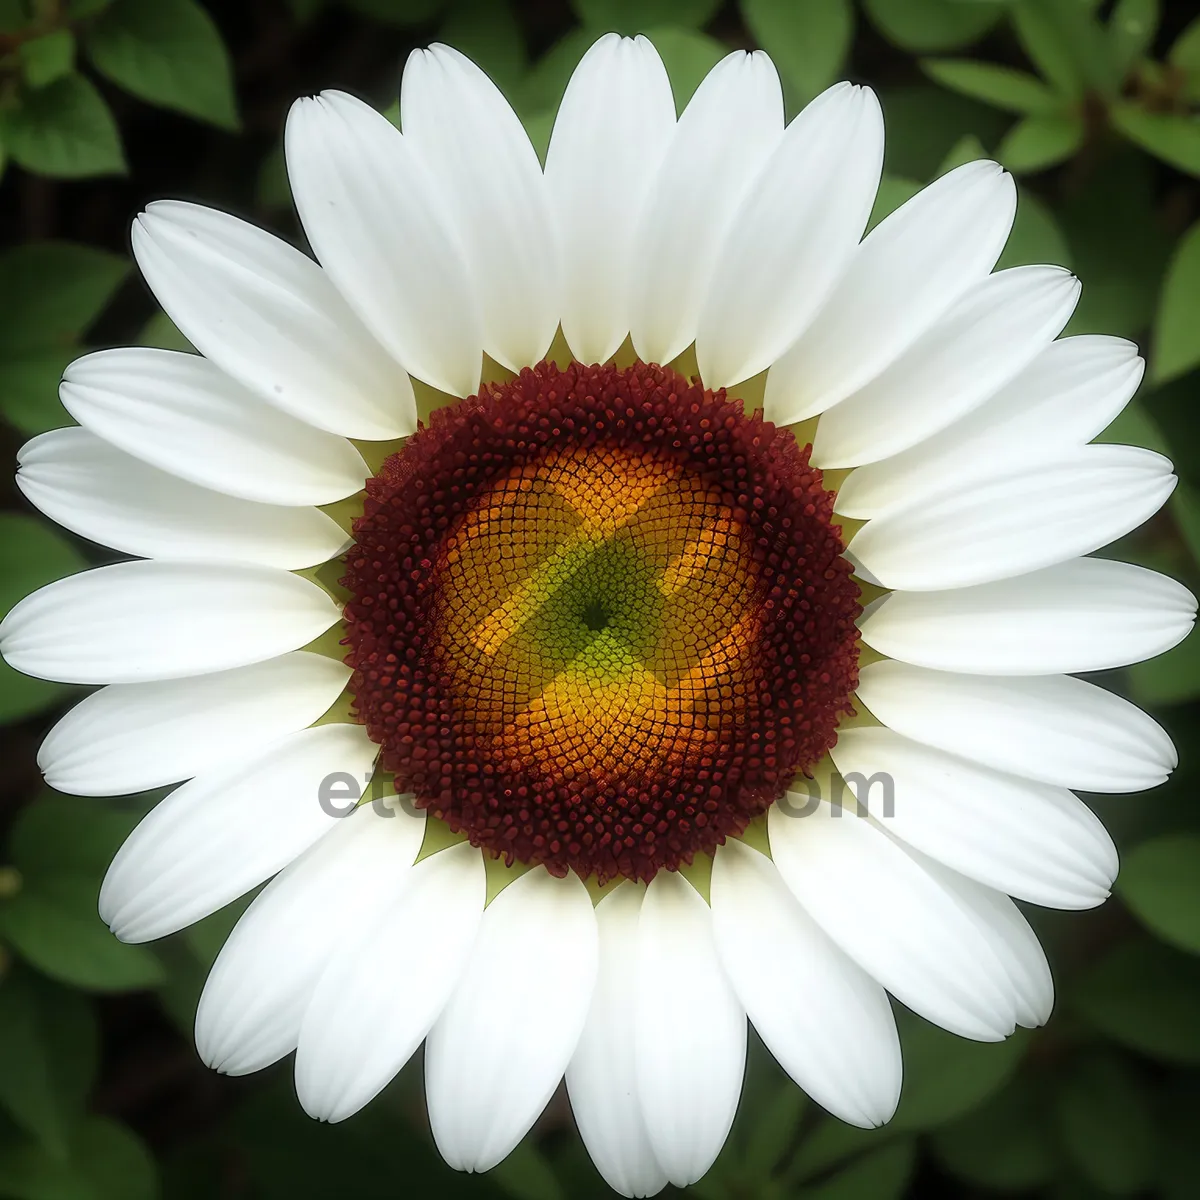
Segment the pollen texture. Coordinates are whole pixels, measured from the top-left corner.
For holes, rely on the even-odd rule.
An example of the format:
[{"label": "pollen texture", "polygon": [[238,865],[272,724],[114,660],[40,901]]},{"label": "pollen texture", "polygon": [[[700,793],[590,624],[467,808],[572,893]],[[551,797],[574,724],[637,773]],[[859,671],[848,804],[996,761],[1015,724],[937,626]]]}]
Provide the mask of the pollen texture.
[{"label": "pollen texture", "polygon": [[369,483],[344,581],[352,596],[345,612],[356,710],[401,790],[483,849],[554,872],[648,880],[739,833],[830,748],[855,687],[858,596],[820,473],[788,432],[743,412],[741,404],[656,365],[556,367],[545,362],[433,416]]}]

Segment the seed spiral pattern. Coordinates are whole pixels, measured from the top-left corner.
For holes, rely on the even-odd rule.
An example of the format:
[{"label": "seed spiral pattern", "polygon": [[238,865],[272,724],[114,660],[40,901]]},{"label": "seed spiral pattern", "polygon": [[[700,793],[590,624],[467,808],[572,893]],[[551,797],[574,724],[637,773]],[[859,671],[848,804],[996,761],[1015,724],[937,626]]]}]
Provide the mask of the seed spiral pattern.
[{"label": "seed spiral pattern", "polygon": [[790,433],[743,412],[742,404],[658,366],[540,365],[439,412],[370,481],[343,582],[353,596],[345,612],[355,708],[402,792],[486,850],[561,874],[648,880],[741,832],[831,747],[855,686],[858,594],[821,477]]}]

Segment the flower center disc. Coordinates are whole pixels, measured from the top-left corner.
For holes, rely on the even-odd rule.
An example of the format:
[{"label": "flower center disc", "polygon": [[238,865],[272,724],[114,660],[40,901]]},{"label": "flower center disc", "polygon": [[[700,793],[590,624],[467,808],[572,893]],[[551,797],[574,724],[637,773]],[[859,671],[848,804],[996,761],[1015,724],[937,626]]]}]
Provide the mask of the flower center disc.
[{"label": "flower center disc", "polygon": [[790,434],[743,412],[742,404],[657,366],[540,365],[439,412],[371,479],[344,581],[352,595],[346,615],[356,709],[403,793],[487,850],[561,874],[648,879],[739,833],[830,748],[855,686],[858,597],[820,474]]}]

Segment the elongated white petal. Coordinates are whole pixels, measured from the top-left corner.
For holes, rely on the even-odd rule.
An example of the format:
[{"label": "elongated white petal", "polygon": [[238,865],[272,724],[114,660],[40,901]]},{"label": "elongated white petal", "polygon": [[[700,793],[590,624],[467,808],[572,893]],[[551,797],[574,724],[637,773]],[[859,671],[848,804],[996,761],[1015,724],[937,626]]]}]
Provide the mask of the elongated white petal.
[{"label": "elongated white petal", "polygon": [[[381,904],[406,880],[421,843],[425,826],[424,815],[413,816],[398,806],[364,804],[343,818],[329,822],[331,829],[272,880],[242,915],[212,966],[197,1008],[195,1034],[198,1053],[209,1066],[226,1074],[239,1075],[263,1069],[297,1047],[303,1018],[318,981],[345,943],[348,933],[369,924],[381,914]],[[369,987],[355,998],[357,1005],[370,1003],[376,993]],[[375,968],[386,971],[390,964],[377,961]],[[343,1018],[338,1022],[343,1028],[356,1024]]]},{"label": "elongated white petal", "polygon": [[637,966],[637,930],[644,890],[640,885],[625,882],[614,889],[595,906],[599,935],[599,967],[597,983],[584,1029],[566,1073],[567,1090],[580,1134],[594,1164],[610,1187],[625,1197],[653,1196],[669,1182],[651,1147],[639,1098],[634,1034],[638,985]]},{"label": "elongated white petal", "polygon": [[654,1155],[672,1184],[684,1188],[704,1176],[728,1136],[739,1100],[745,1067],[746,1016],[718,959],[710,908],[682,875],[660,871],[648,887],[639,920],[636,974],[635,1020],[631,1031],[635,1044],[639,1098]]},{"label": "elongated white petal", "polygon": [[1127,665],[1160,654],[1180,642],[1194,626],[1197,599],[1174,579],[1132,564],[1097,558],[1077,558],[1030,574],[971,587],[935,592],[894,592],[872,607],[859,624],[864,642],[885,655],[929,668],[978,674],[1029,675],[1098,671]]},{"label": "elongated white petal", "polygon": [[821,417],[813,445],[812,462],[821,467],[847,467],[873,462],[908,449],[984,403],[1028,364],[1061,332],[1075,307],[1081,287],[1070,273],[1058,267],[1025,266],[998,272],[975,284],[948,313],[917,339],[880,374]]},{"label": "elongated white petal", "polygon": [[1007,895],[978,883],[915,851],[909,851],[920,865],[949,891],[987,937],[989,946],[1001,964],[1011,988],[1017,1024],[1027,1028],[1035,1028],[1045,1024],[1053,1010],[1054,984],[1045,952],[1025,917]]},{"label": "elongated white petal", "polygon": [[741,842],[731,839],[715,855],[712,882],[713,923],[721,962],[759,1035],[793,1080],[824,1107],[846,1122],[866,1128],[882,1125],[892,1116],[900,1095],[902,1062],[894,1018],[884,989],[838,949],[789,892],[769,858]]},{"label": "elongated white petal", "polygon": [[836,808],[824,799],[798,810],[808,815],[791,815],[793,806],[776,804],[770,811],[768,826],[772,856],[781,876],[801,904],[841,949],[906,1006],[949,1031],[978,1040],[998,1040],[1014,1031],[1018,1002],[1006,968],[986,934],[960,900],[955,887],[931,873],[869,818]]},{"label": "elongated white petal", "polygon": [[341,610],[319,586],[285,571],[265,567],[134,561],[96,568],[52,583],[20,601],[0,623],[0,651],[11,666],[28,675],[74,683],[132,683],[199,675],[260,661],[300,648],[338,621]]},{"label": "elongated white petal", "polygon": [[848,554],[875,582],[897,590],[926,591],[968,586],[1016,576],[1087,554],[1135,529],[1161,507],[1177,483],[1168,460],[1152,451],[1130,446],[1089,445],[1050,461],[958,487],[884,511],[859,530],[848,546]]},{"label": "elongated white petal", "polygon": [[533,869],[508,885],[485,911],[474,950],[446,1008],[429,1035],[426,1050],[426,1091],[433,1136],[445,1160],[456,1169],[486,1171],[506,1157],[538,1118],[562,1078],[582,1032],[596,982],[598,963],[598,939],[593,906],[586,888],[573,874],[558,880],[542,869]]},{"label": "elongated white petal", "polygon": [[74,361],[66,370],[59,394],[65,408],[84,428],[141,461],[192,483],[247,500],[284,505],[316,505],[334,502],[360,490],[369,472],[358,451],[346,439],[317,429],[264,403],[201,356],[148,348],[125,348],[93,352]]},{"label": "elongated white petal", "polygon": [[858,697],[883,724],[915,740],[1022,777],[1094,792],[1138,791],[1164,782],[1178,760],[1169,736],[1154,720],[1131,703],[1105,689],[1070,676],[1049,675],[1028,678],[976,676],[933,671],[890,659],[866,666],[860,674]]},{"label": "elongated white petal", "polygon": [[366,331],[317,264],[280,239],[225,213],[180,201],[156,201],[133,222],[132,243],[135,259],[156,297],[191,343],[232,377],[271,404],[317,428],[348,437],[387,439],[411,433],[415,425],[415,406],[410,381]]},{"label": "elongated white petal", "polygon": [[1134,394],[1141,380],[1145,365],[1133,343],[1114,337],[1087,335],[1058,339],[1042,350],[1028,366],[978,408],[931,437],[894,456],[860,467],[851,473],[839,490],[837,508],[844,515],[865,519],[890,506],[985,476],[998,476],[1010,470],[1014,462],[1028,463],[1049,459],[1090,441],[1114,419]]},{"label": "elongated white petal", "polygon": [[566,89],[556,117],[546,159],[545,180],[560,249],[563,285],[561,327],[576,359],[586,363],[606,361],[618,348],[630,330],[630,297],[635,231],[650,188],[675,128],[675,110],[669,79],[655,48],[644,36],[631,39],[609,34],[600,38],[583,56]]},{"label": "elongated white petal", "polygon": [[884,370],[947,310],[952,303],[993,269],[1010,231],[1015,212],[1016,192],[1012,178],[992,161],[978,161],[962,165],[926,187],[872,230],[852,257],[846,271],[828,301],[799,339],[772,365],[767,380],[764,408],[766,417],[779,425],[809,418],[837,404]]},{"label": "elongated white petal", "polygon": [[17,477],[18,488],[41,512],[81,536],[125,553],[164,560],[212,562],[246,562],[287,569],[310,567],[336,556],[347,544],[347,534],[329,516],[312,507],[269,505],[235,498],[188,483],[129,456],[83,428],[73,427],[43,433],[24,448]]},{"label": "elongated white petal", "polygon": [[227,904],[283,868],[332,828],[332,819],[320,801],[323,781],[340,772],[362,781],[370,775],[378,749],[360,725],[332,724],[303,730],[277,742],[256,757],[226,765],[181,785],[144,818],[114,857],[100,891],[100,914],[118,937],[127,942],[145,942],[176,932]]},{"label": "elongated white petal", "polygon": [[295,1076],[298,1099],[310,1116],[335,1123],[351,1116],[377,1095],[411,1057],[442,1012],[468,962],[484,910],[486,884],[482,854],[468,843],[462,843],[424,859],[378,896],[356,935],[352,932],[332,954],[314,990],[300,1027]]},{"label": "elongated white petal", "polygon": [[401,113],[404,137],[428,168],[465,251],[475,292],[482,307],[484,347],[492,357],[514,371],[543,359],[558,326],[559,271],[548,200],[540,163],[522,124],[502,94],[478,67],[453,48],[439,44],[410,53],[401,85]]},{"label": "elongated white petal", "polygon": [[260,663],[181,680],[113,685],[91,694],[68,712],[50,731],[39,750],[38,763],[51,787],[76,795],[117,795],[147,790],[185,779],[251,755],[259,748],[307,727],[329,709],[346,685],[351,671],[342,663],[318,654],[295,652]]},{"label": "elongated white petal", "polygon": [[397,129],[380,112],[344,93],[327,90],[318,97],[296,100],[288,116],[284,140],[288,171],[298,213],[316,256],[345,299],[384,347],[413,375],[452,395],[467,396],[477,389],[482,363],[483,323],[462,250],[442,219],[440,195],[424,166]]},{"label": "elongated white petal", "polygon": [[700,374],[709,388],[733,385],[767,368],[810,324],[845,270],[865,228],[879,182],[883,150],[882,118],[876,96],[868,89],[839,83],[820,95],[791,122],[780,143],[749,187],[719,254],[699,320],[696,347]]},{"label": "elongated white petal", "polygon": [[[1118,867],[1116,850],[1104,826],[1086,805],[1065,788],[1018,778],[918,743],[885,727],[843,729],[831,754],[838,770],[889,833],[960,873],[1020,899],[1055,908],[1087,908],[1101,903],[1107,896]],[[880,781],[885,789],[881,797],[871,781]]]},{"label": "elongated white petal", "polygon": [[634,346],[643,361],[667,363],[694,342],[702,304],[721,248],[738,204],[784,132],[783,92],[774,66],[765,53],[734,51],[710,71],[682,113],[637,228],[632,261],[631,332]]}]

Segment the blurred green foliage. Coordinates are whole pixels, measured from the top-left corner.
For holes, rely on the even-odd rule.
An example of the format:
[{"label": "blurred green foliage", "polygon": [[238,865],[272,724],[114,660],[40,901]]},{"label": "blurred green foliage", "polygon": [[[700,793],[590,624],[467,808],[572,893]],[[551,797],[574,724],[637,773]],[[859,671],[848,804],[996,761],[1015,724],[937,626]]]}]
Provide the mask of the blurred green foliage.
[{"label": "blurred green foliage", "polygon": [[[877,87],[889,129],[886,167],[875,222],[944,170],[978,155],[994,155],[1020,178],[1020,214],[1002,265],[1051,260],[1074,268],[1085,286],[1071,329],[1135,337],[1150,361],[1146,386],[1106,438],[1156,447],[1174,456],[1183,481],[1168,510],[1111,552],[1200,584],[1200,15],[1194,4],[1136,0],[458,0],[0,0],[0,202],[5,234],[0,260],[0,410],[9,446],[69,420],[54,395],[63,365],[91,343],[182,344],[130,276],[124,229],[135,208],[158,193],[192,195],[243,211],[296,237],[278,143],[283,111],[298,91],[348,85],[388,108],[407,49],[440,38],[476,57],[506,92],[544,152],[557,102],[577,60],[600,31],[647,32],[667,62],[680,108],[709,67],[731,47],[766,47],[781,70],[791,113],[843,75]],[[102,803],[38,791],[32,752],[73,689],[28,679],[0,665],[5,841],[0,864],[0,1196],[32,1200],[255,1200],[438,1195],[546,1200],[607,1195],[556,1100],[531,1140],[485,1178],[457,1176],[438,1161],[425,1129],[417,1063],[360,1116],[339,1127],[316,1126],[299,1112],[284,1068],[249,1081],[218,1080],[197,1064],[188,1039],[199,986],[240,905],[154,947],[121,947],[98,922],[94,902],[108,858],[154,796]],[[1106,681],[1156,712],[1184,751],[1175,779],[1148,798],[1093,798],[1125,854],[1117,899],[1093,914],[1031,913],[1050,950],[1061,998],[1050,1028],[994,1046],[963,1042],[901,1012],[907,1082],[899,1114],[887,1128],[865,1133],[820,1114],[754,1043],[743,1107],[728,1146],[696,1197],[882,1200],[905,1196],[1192,1197],[1200,1194],[1200,766],[1200,642],[1195,641]],[[32,589],[106,557],[29,514],[13,492],[0,521],[0,614]]]}]

